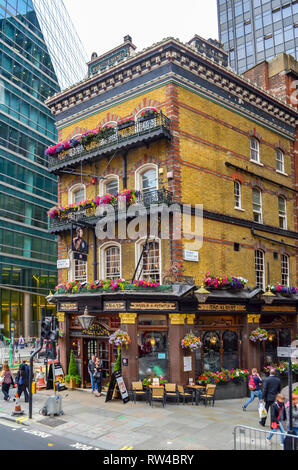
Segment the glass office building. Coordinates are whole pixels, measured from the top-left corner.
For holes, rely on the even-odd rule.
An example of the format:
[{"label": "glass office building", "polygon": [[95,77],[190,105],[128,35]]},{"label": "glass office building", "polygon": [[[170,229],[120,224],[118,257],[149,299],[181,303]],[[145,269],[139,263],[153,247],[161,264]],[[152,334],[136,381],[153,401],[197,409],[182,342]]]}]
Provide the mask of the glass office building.
[{"label": "glass office building", "polygon": [[298,59],[298,0],[217,0],[218,10],[219,39],[224,45],[225,50],[229,53],[230,63],[231,67],[239,73],[241,73],[264,60],[268,61],[282,52],[289,54]]},{"label": "glass office building", "polygon": [[58,140],[53,117],[44,102],[48,97],[78,81],[84,77],[87,59],[62,0],[0,0],[0,324],[4,325],[0,332],[7,336],[13,326],[17,337],[20,333],[27,337],[37,335],[41,306],[46,306],[49,314],[52,307],[46,303],[45,297],[57,282],[57,240],[48,233],[48,222],[47,211],[57,203],[57,178],[48,172],[45,149]]}]

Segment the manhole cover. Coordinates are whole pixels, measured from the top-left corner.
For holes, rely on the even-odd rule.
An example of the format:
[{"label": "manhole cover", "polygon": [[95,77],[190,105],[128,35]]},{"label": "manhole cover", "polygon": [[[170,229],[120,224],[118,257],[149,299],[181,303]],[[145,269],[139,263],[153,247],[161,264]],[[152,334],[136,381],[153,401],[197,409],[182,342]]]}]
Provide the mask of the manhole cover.
[{"label": "manhole cover", "polygon": [[57,427],[61,425],[66,423],[67,422],[60,419],[58,419],[49,417],[44,419],[43,419],[38,422],[41,424],[43,424],[52,427]]}]

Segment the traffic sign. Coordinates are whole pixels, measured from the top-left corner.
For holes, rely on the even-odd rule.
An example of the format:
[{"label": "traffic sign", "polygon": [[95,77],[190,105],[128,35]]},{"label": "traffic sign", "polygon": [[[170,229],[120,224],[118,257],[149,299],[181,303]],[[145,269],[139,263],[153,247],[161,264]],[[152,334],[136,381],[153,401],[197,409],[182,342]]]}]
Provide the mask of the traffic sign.
[{"label": "traffic sign", "polygon": [[284,347],[278,347],[277,349],[277,353],[278,357],[294,358],[298,358],[298,348]]}]

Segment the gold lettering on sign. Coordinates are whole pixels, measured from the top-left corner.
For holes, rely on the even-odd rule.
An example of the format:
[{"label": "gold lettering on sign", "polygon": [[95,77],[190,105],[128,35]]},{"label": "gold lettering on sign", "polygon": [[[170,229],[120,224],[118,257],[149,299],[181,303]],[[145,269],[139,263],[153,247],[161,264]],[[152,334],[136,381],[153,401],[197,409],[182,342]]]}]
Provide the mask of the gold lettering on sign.
[{"label": "gold lettering on sign", "polygon": [[268,305],[270,306],[263,306],[262,309],[264,311],[281,312],[291,312],[296,311],[296,308],[293,306],[272,306]]},{"label": "gold lettering on sign", "polygon": [[104,302],[104,310],[118,311],[125,310],[126,306],[125,307],[125,302]]},{"label": "gold lettering on sign", "polygon": [[137,314],[135,313],[120,313],[119,316],[122,324],[135,324],[136,322]]},{"label": "gold lettering on sign", "polygon": [[65,313],[63,312],[58,312],[57,314],[57,318],[59,322],[64,322],[65,320]]},{"label": "gold lettering on sign", "polygon": [[135,310],[176,310],[176,304],[174,303],[154,303],[136,302],[131,302],[130,307],[130,309]]},{"label": "gold lettering on sign", "polygon": [[61,303],[60,306],[60,310],[63,311],[77,311],[78,309],[78,304],[74,303]]},{"label": "gold lettering on sign", "polygon": [[172,325],[183,325],[185,322],[186,314],[170,314],[169,317],[170,317],[170,321]]},{"label": "gold lettering on sign", "polygon": [[195,314],[187,314],[187,324],[192,324],[193,326],[195,319]]},{"label": "gold lettering on sign", "polygon": [[249,314],[247,315],[248,323],[254,323],[258,324],[260,321],[260,319],[261,315],[259,314]]},{"label": "gold lettering on sign", "polygon": [[226,304],[222,305],[216,304],[198,304],[198,310],[218,311],[246,311],[246,309],[245,305],[230,305]]}]

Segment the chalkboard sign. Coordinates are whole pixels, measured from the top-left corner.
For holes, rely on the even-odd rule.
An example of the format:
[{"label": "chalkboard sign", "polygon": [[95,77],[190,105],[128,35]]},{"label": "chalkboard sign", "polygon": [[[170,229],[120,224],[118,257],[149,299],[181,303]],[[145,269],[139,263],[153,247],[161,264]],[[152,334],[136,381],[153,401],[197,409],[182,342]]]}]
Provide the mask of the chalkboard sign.
[{"label": "chalkboard sign", "polygon": [[119,390],[124,404],[131,400],[130,399],[122,376],[120,371],[117,371],[111,375],[111,378],[109,386],[107,393],[105,402],[111,401],[114,393],[115,387],[118,387]]}]

